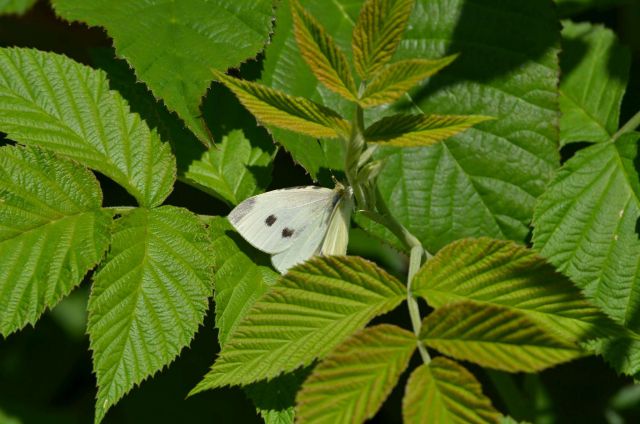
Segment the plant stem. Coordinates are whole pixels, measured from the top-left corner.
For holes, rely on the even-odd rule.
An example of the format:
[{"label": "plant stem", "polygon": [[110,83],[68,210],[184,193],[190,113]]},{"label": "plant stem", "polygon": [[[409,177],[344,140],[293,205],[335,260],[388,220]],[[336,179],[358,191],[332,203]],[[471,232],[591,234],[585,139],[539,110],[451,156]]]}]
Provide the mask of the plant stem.
[{"label": "plant stem", "polygon": [[431,360],[430,356],[425,346],[420,339],[419,339],[422,325],[420,312],[418,303],[411,290],[412,281],[414,276],[421,266],[424,249],[420,246],[414,246],[411,250],[409,267],[407,281],[407,304],[414,333],[416,337],[418,350],[424,363],[429,364]]},{"label": "plant stem", "polygon": [[418,339],[421,331],[421,317],[418,303],[414,296],[411,288],[413,278],[421,266],[423,257],[432,257],[422,246],[419,240],[414,236],[403,226],[399,223],[389,214],[385,215],[381,215],[375,212],[366,210],[361,212],[374,221],[384,226],[394,233],[410,250],[410,257],[409,268],[407,278],[407,304],[414,334],[416,335],[418,349],[424,363],[428,364],[431,360],[430,356],[423,343]]},{"label": "plant stem", "polygon": [[630,118],[613,136],[613,140],[617,140],[621,136],[634,130],[640,126],[640,110],[635,115]]},{"label": "plant stem", "polygon": [[[423,257],[429,258],[430,254],[425,251],[420,241],[395,219],[379,196],[377,202],[367,197],[367,193],[374,197],[370,191],[366,192],[358,176],[360,169],[368,160],[372,156],[373,150],[367,150],[364,135],[364,110],[357,104],[352,124],[352,130],[349,138],[344,140],[346,144],[345,173],[349,184],[352,188],[358,205],[366,216],[384,226],[394,233],[410,250],[410,261],[407,279],[407,300],[408,310],[416,340],[417,347],[424,363],[427,364],[432,360],[425,346],[419,338],[421,329],[421,317],[418,303],[411,290],[411,285],[413,278],[421,266]],[[366,85],[362,83],[359,90],[361,95]],[[372,208],[378,209],[382,214],[375,213]],[[367,180],[365,184],[371,184]]]}]

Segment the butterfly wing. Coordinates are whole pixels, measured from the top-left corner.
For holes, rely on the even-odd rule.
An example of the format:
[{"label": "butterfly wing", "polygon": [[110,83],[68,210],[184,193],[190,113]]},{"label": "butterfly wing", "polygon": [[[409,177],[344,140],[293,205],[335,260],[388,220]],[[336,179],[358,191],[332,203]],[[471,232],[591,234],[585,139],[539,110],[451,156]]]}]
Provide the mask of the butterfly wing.
[{"label": "butterfly wing", "polygon": [[331,209],[326,209],[315,216],[302,231],[300,237],[287,249],[272,256],[272,262],[275,268],[282,274],[286,273],[288,269],[297,264],[305,261],[314,255],[319,253],[321,245],[328,229],[329,220],[331,213]]},{"label": "butterfly wing", "polygon": [[353,200],[350,191],[344,194],[332,212],[329,222],[328,229],[320,250],[320,254],[325,255],[345,255],[347,252],[347,248],[349,237],[349,231],[352,211],[354,206]]},{"label": "butterfly wing", "polygon": [[323,236],[326,232],[328,216],[331,212],[339,194],[330,189],[313,186],[306,186],[270,191],[247,199],[232,210],[228,217],[235,229],[251,244],[258,249],[273,255],[285,251],[295,245],[300,248],[309,249],[305,240],[310,239],[315,241],[317,227],[321,227]]}]

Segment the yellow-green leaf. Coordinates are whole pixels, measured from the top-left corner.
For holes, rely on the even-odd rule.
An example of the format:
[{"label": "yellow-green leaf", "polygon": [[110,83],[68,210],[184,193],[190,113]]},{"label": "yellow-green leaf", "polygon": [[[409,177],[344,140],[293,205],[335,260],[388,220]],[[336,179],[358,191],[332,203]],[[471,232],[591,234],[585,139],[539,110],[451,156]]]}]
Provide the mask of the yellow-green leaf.
[{"label": "yellow-green leaf", "polygon": [[395,308],[404,298],[405,289],[399,281],[374,264],[359,257],[339,256],[317,256],[303,264],[295,266],[261,297],[257,300],[231,333],[213,367],[192,393],[227,385],[244,385],[261,380],[268,379],[311,363],[314,359],[323,357],[350,335],[366,325],[372,318]]},{"label": "yellow-green leaf", "polygon": [[356,91],[355,84],[347,58],[337,45],[333,39],[313,16],[303,8],[297,0],[292,0],[291,5],[296,40],[302,56],[309,66],[316,78],[331,90],[350,100],[356,101],[355,95]]},{"label": "yellow-green leaf", "polygon": [[353,31],[352,46],[356,70],[363,79],[367,79],[390,60],[394,54],[404,32],[408,20],[414,5],[414,0],[366,0],[363,6]]},{"label": "yellow-green leaf", "polygon": [[573,341],[585,341],[598,337],[612,335],[619,328],[600,311],[585,300],[577,287],[565,277],[558,272],[534,251],[510,241],[482,238],[458,240],[446,246],[416,274],[412,284],[414,293],[426,298],[430,306],[436,308],[464,300],[491,304],[519,311],[535,321]]},{"label": "yellow-green leaf", "polygon": [[416,338],[412,333],[394,325],[384,324],[362,330],[352,336],[340,345],[316,367],[304,384],[296,399],[296,418],[299,423],[317,423],[338,424],[360,423],[373,417],[396,384],[401,374],[406,368],[410,358],[416,347]]},{"label": "yellow-green leaf", "polygon": [[492,119],[491,117],[471,115],[466,116],[456,115],[434,115],[412,114],[398,114],[383,118],[370,126],[365,131],[365,139],[370,142],[383,142],[387,146],[410,147],[428,146],[437,143],[465,130],[478,123]]},{"label": "yellow-green leaf", "polygon": [[473,424],[500,423],[501,416],[493,407],[490,400],[483,394],[481,385],[469,371],[456,362],[444,357],[436,357],[427,365],[421,365],[414,371],[408,380],[402,405],[403,419],[405,423],[420,424],[440,423],[459,424]]},{"label": "yellow-green leaf", "polygon": [[426,78],[429,77],[448,65],[458,56],[456,55],[452,55],[439,59],[409,59],[390,64],[378,71],[367,85],[362,97],[358,102],[364,107],[371,107],[391,103],[397,100],[407,92],[411,88]]},{"label": "yellow-green leaf", "polygon": [[295,97],[259,84],[230,77],[218,71],[212,70],[215,78],[226,85],[238,98],[244,106],[264,124],[271,125],[319,138],[334,138],[340,135],[349,133],[349,124],[334,111],[326,107],[301,97]]},{"label": "yellow-green leaf", "polygon": [[456,359],[469,361],[487,367],[512,372],[534,372],[578,357],[583,353],[576,345],[539,325],[520,312],[490,305],[485,305],[467,301],[451,304],[437,309],[424,320],[420,336],[426,345]]}]

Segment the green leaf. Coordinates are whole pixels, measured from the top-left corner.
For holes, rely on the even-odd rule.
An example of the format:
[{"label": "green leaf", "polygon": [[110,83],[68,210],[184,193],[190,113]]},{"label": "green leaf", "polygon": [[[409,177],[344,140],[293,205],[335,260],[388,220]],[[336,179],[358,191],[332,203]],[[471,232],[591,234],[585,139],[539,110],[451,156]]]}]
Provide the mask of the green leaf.
[{"label": "green leaf", "polygon": [[[107,74],[109,86],[120,94],[129,104],[131,111],[137,113],[142,117],[149,127],[156,130],[162,139],[170,143],[176,160],[178,178],[183,178],[188,165],[202,156],[206,150],[205,146],[185,125],[175,112],[170,112],[163,103],[155,98],[147,86],[137,79],[134,71],[126,61],[115,57],[115,51],[111,48],[92,48],[89,53],[94,67],[104,70]],[[234,109],[225,103],[226,99],[220,99],[220,93],[218,92],[215,99],[225,105],[225,112]],[[217,139],[217,134],[212,130],[213,138]],[[226,115],[219,113],[216,117]]]},{"label": "green leaf", "polygon": [[258,412],[266,424],[293,424],[295,420],[295,397],[308,373],[308,369],[302,369],[293,373],[285,374],[277,377],[269,381],[264,381],[252,384],[244,388],[245,393],[253,401],[257,408]]},{"label": "green leaf", "polygon": [[640,216],[640,179],[634,165],[638,155],[637,143],[640,138],[640,134],[632,133],[620,137],[617,141],[595,145],[580,151],[564,165],[537,204],[534,219],[533,245],[546,258],[580,287],[589,299],[611,317],[636,332],[640,330],[640,308],[637,299],[640,294],[640,241],[636,232],[637,221]]},{"label": "green leaf", "polygon": [[35,4],[37,0],[0,0],[0,15],[7,14],[14,14],[21,15],[25,13]]},{"label": "green leaf", "polygon": [[[257,55],[268,40],[272,22],[272,0],[241,2],[230,0],[183,0],[176,2],[164,0],[153,0],[142,2],[122,0],[53,0],[52,5],[59,16],[72,21],[81,21],[89,25],[104,27],[113,40],[117,55],[127,60],[135,70],[139,79],[145,82],[156,96],[162,99],[170,110],[177,112],[187,125],[206,145],[210,138],[202,120],[199,106],[212,80],[211,68],[223,71]],[[132,25],[132,16],[137,20]]]},{"label": "green leaf", "polygon": [[571,360],[581,355],[581,350],[575,345],[559,335],[548,331],[521,312],[491,305],[466,301],[447,305],[437,309],[424,319],[420,336],[426,345],[456,359],[469,361],[485,367],[512,372],[535,372],[554,365]]},{"label": "green leaf", "polygon": [[632,376],[637,380],[640,375],[640,338],[636,337],[623,337],[604,339],[599,339],[594,341],[587,347],[595,353],[602,356],[609,365],[619,373],[621,373]]},{"label": "green leaf", "polygon": [[92,173],[76,163],[60,158],[49,152],[33,148],[6,146],[0,148],[0,334],[5,336],[35,322],[45,310],[54,306],[75,287],[81,283],[85,274],[99,262],[108,246],[110,237],[111,213],[101,210],[102,195],[99,184]]},{"label": "green leaf", "polygon": [[469,371],[459,364],[445,357],[436,357],[428,364],[421,365],[413,371],[407,383],[402,408],[404,423],[426,424],[438,422],[456,424],[471,424],[494,423],[500,422],[500,415],[493,407],[490,400],[483,394],[481,385]]},{"label": "green leaf", "polygon": [[458,116],[450,115],[446,116],[417,114],[399,114],[383,118],[370,126],[365,131],[365,138],[370,142],[380,142],[387,146],[410,147],[428,146],[437,143],[465,130],[478,123],[492,119],[484,116]]},{"label": "green leaf", "polygon": [[330,256],[314,258],[304,264],[294,267],[273,287],[257,301],[231,334],[213,367],[192,393],[227,385],[245,385],[259,380],[268,379],[311,363],[315,358],[321,358],[355,331],[365,326],[372,318],[395,308],[404,298],[404,288],[400,282],[372,263],[357,257]]},{"label": "green leaf", "polygon": [[138,115],[130,113],[128,105],[118,93],[110,90],[104,73],[77,63],[64,56],[30,49],[8,48],[0,51],[0,131],[6,132],[9,138],[23,144],[40,146],[64,155],[100,172],[121,185],[136,198],[140,205],[151,207],[159,205],[170,194],[175,178],[175,159],[168,144],[162,142],[155,131],[151,131]]},{"label": "green leaf", "polygon": [[[266,85],[292,95],[304,97],[338,111],[345,117],[349,117],[353,110],[353,104],[332,91],[319,82],[300,53],[295,37],[289,4],[289,0],[280,0],[276,13],[277,29],[265,51],[264,69],[262,75],[262,82]],[[274,127],[270,127],[273,138],[291,154],[294,160],[306,169],[314,180],[321,176],[327,176],[327,170],[341,170],[344,165],[343,143],[329,139],[322,139],[318,141],[314,138]],[[350,46],[352,28],[360,7],[360,0],[346,2],[342,1],[321,2],[310,0],[301,0],[301,4],[321,25],[347,57],[351,57]]]},{"label": "green leaf", "polygon": [[[256,300],[281,276],[271,268],[269,256],[256,250],[238,235],[225,217],[214,217],[208,221],[210,237],[212,241],[212,253],[215,287],[214,295],[216,315],[216,326],[218,330],[218,341],[222,347],[239,322],[247,313]],[[301,384],[303,378],[296,374],[286,374],[268,382],[259,382],[248,387],[244,390],[254,403],[266,424],[293,424],[295,393]]]},{"label": "green leaf", "polygon": [[415,3],[414,0],[366,0],[362,7],[356,24],[353,30],[353,36],[352,47],[356,71],[363,79],[367,80],[381,68],[391,60],[400,42]]},{"label": "green leaf", "polygon": [[316,77],[330,89],[347,99],[355,101],[356,89],[355,84],[347,58],[324,29],[312,15],[303,8],[297,0],[291,1],[291,7],[294,24],[294,32],[298,46],[303,57]]},{"label": "green leaf", "polygon": [[563,72],[560,87],[560,107],[562,114],[560,121],[560,144],[584,141],[602,142],[609,141],[618,128],[621,105],[627,83],[630,64],[630,55],[628,50],[619,44],[614,33],[604,27],[587,23],[575,24],[569,21],[564,21],[562,34],[563,38],[563,51],[561,55],[561,68]]},{"label": "green leaf", "polygon": [[373,417],[396,384],[401,374],[405,370],[416,347],[416,338],[412,333],[394,325],[383,324],[367,328],[356,333],[339,345],[315,368],[310,376],[304,383],[296,398],[296,418],[298,422],[329,423],[360,423]]},{"label": "green leaf", "polygon": [[378,71],[367,85],[362,97],[358,102],[364,107],[372,107],[394,102],[399,99],[418,83],[431,76],[454,61],[457,55],[452,55],[439,59],[410,59],[397,62],[386,66]]},{"label": "green leaf", "polygon": [[[398,60],[420,57],[442,57],[456,52],[461,54],[446,70],[435,75],[407,101],[396,103],[390,112],[411,113],[425,112],[443,115],[486,115],[496,119],[456,135],[442,143],[419,149],[380,147],[376,158],[386,158],[385,166],[377,180],[381,195],[395,217],[416,236],[431,253],[457,239],[482,236],[520,241],[526,240],[536,198],[543,192],[559,162],[557,149],[558,129],[558,107],[557,100],[559,27],[551,1],[531,0],[506,1],[498,0],[471,1],[459,0],[418,0],[402,42],[395,56]],[[481,26],[478,22],[492,23]]]},{"label": "green leaf", "polygon": [[236,94],[244,106],[255,115],[257,119],[266,125],[268,124],[315,137],[326,137],[333,138],[349,133],[349,124],[334,111],[321,105],[301,97],[294,97],[270,88],[263,85],[230,77],[215,70],[214,74],[216,79],[223,83]]},{"label": "green leaf", "polygon": [[260,147],[252,145],[241,130],[234,130],[224,137],[220,143],[203,154],[200,159],[191,163],[185,173],[185,177],[194,182],[204,190],[219,197],[233,205],[237,204],[249,197],[264,191],[270,182],[273,156],[271,152],[264,151]]},{"label": "green leaf", "polygon": [[88,307],[89,317],[88,330],[98,388],[95,423],[100,422],[109,408],[132,388],[170,363],[191,340],[203,320],[213,288],[212,283],[210,243],[204,226],[195,215],[185,209],[169,206],[152,209],[136,209],[117,221],[110,252],[95,276]]},{"label": "green leaf", "polygon": [[466,300],[503,307],[517,312],[543,325],[549,330],[559,332],[563,338],[576,342],[614,334],[615,324],[585,300],[579,290],[565,277],[559,274],[535,252],[512,242],[481,238],[457,241],[446,246],[431,260],[427,262],[415,276],[412,284],[413,292],[426,298],[430,306],[437,308],[453,303]]},{"label": "green leaf", "polygon": [[226,218],[220,217],[215,217],[208,221],[210,237],[212,241],[212,255],[215,285],[216,326],[218,330],[218,339],[221,346],[225,345],[228,337],[258,298],[265,293],[270,286],[274,285],[280,274],[271,269],[269,256],[258,251],[248,244],[233,228]]}]

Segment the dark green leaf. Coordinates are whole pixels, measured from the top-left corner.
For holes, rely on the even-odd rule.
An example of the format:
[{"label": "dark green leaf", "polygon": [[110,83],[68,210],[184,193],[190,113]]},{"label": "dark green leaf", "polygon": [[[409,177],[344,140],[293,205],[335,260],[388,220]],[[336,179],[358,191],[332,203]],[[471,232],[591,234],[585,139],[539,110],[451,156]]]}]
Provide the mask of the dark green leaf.
[{"label": "dark green leaf", "polygon": [[630,53],[619,44],[614,33],[606,28],[585,23],[575,24],[569,21],[564,21],[562,34],[563,51],[561,55],[562,77],[560,87],[560,107],[562,114],[560,122],[560,144],[583,141],[602,142],[610,140],[618,129],[621,103],[626,88],[630,64]]},{"label": "dark green leaf", "polygon": [[211,68],[223,71],[257,55],[268,39],[272,20],[272,0],[256,0],[249,2],[239,2],[231,0],[182,0],[178,1],[152,0],[142,2],[123,0],[53,0],[53,7],[59,16],[72,21],[80,21],[93,26],[102,26],[113,39],[118,56],[126,59],[134,68],[138,77],[147,84],[155,95],[163,100],[169,109],[178,113],[188,126],[205,144],[209,143],[209,135],[202,119],[199,106],[212,80]]}]

